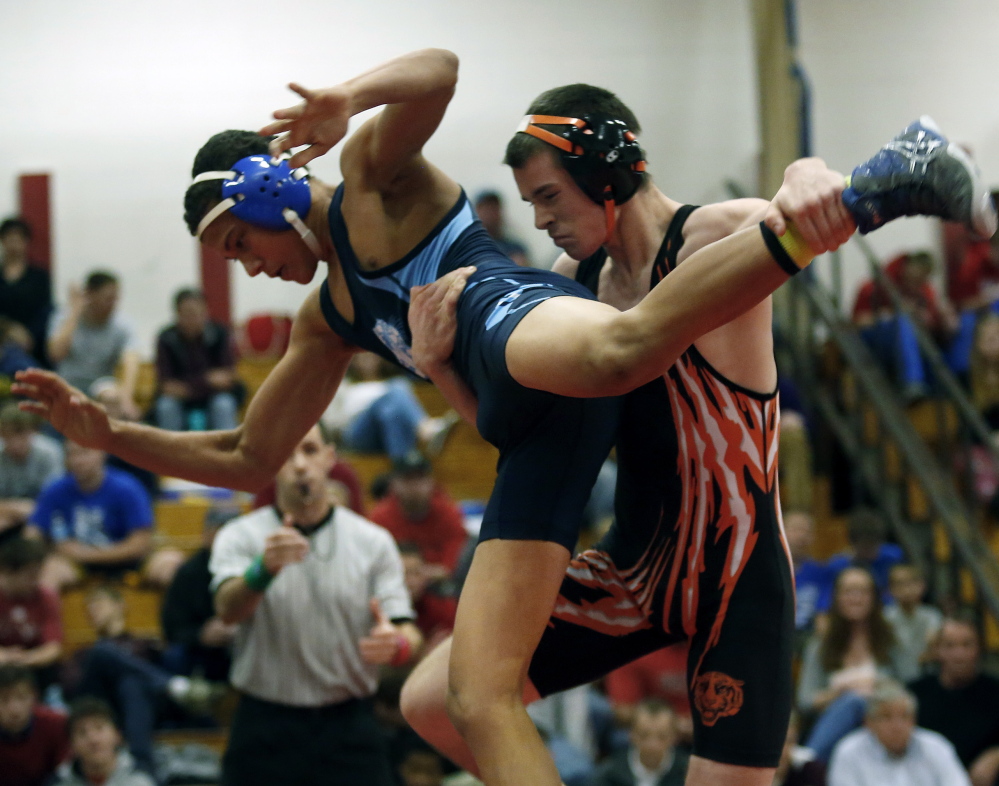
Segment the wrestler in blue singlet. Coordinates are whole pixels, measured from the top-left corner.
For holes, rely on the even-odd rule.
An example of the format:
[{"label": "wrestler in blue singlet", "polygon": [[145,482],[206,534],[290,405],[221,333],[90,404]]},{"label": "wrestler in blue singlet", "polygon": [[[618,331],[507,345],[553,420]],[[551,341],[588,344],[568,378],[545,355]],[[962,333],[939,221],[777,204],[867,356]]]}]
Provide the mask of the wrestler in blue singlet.
[{"label": "wrestler in blue singlet", "polygon": [[520,267],[504,256],[481,224],[463,191],[451,210],[415,248],[398,261],[374,271],[363,271],[352,248],[341,211],[343,185],[335,191],[329,214],[330,232],[354,306],[355,319],[352,325],[335,308],[327,286],[320,289],[321,307],[329,326],[345,340],[376,353],[414,373],[408,317],[410,287],[430,283],[458,267],[476,266],[458,303],[454,362],[456,369],[478,398],[477,426],[481,435],[500,450],[498,477],[483,519],[480,540],[495,538],[554,541],[573,551],[586,502],[599,469],[614,443],[618,411],[618,398],[583,399],[566,397],[524,387],[512,378],[505,363],[505,344],[518,322],[537,304],[552,297],[567,296],[595,299],[591,292],[575,281],[549,271]]}]

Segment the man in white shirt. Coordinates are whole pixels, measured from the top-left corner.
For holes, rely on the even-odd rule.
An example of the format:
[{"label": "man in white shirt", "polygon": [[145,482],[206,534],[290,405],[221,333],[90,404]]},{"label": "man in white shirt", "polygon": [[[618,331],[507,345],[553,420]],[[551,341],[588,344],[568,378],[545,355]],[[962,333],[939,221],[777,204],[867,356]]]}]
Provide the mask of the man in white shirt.
[{"label": "man in white shirt", "polygon": [[952,745],[942,735],[915,726],[917,704],[914,696],[899,684],[886,680],[878,686],[868,702],[865,727],[845,736],[834,751],[829,768],[829,786],[970,786],[970,781]]},{"label": "man in white shirt", "polygon": [[230,679],[241,694],[223,764],[223,784],[230,786],[311,786],[320,779],[327,784],[390,786],[394,783],[384,741],[371,709],[380,664],[404,665],[422,644],[404,581],[401,559],[390,533],[343,507],[333,507],[326,481],[336,455],[316,426],[302,440],[276,477],[276,503],[226,523],[214,541],[210,565],[216,610],[223,622],[239,624]]}]

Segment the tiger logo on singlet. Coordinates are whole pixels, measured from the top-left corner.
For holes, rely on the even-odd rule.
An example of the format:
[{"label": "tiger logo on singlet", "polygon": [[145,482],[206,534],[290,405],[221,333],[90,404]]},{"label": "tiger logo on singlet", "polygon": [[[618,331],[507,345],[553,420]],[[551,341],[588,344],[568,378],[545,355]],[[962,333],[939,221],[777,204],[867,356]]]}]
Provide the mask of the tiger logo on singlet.
[{"label": "tiger logo on singlet", "polygon": [[737,680],[721,672],[713,671],[702,674],[694,681],[693,690],[694,704],[705,726],[713,726],[719,718],[732,716],[738,713],[743,704],[743,681]]}]

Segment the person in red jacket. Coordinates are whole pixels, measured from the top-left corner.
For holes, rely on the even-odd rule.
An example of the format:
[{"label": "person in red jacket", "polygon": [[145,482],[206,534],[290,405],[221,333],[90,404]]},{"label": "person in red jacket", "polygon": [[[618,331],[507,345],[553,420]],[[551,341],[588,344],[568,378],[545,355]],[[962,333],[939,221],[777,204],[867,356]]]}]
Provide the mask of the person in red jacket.
[{"label": "person in red jacket", "polygon": [[853,321],[872,350],[885,367],[894,374],[896,381],[907,396],[914,399],[927,394],[931,382],[920,351],[914,325],[919,324],[946,352],[959,328],[957,316],[948,301],[939,297],[930,283],[935,261],[929,253],[921,251],[899,255],[884,267],[884,276],[896,286],[904,308],[898,313],[888,293],[876,280],[867,281],[858,291],[853,310]]},{"label": "person in red jacket", "polygon": [[47,782],[68,754],[67,720],[65,716],[39,704],[33,675],[28,668],[20,665],[9,664],[0,666],[0,781],[7,786],[41,786]]},{"label": "person in red jacket", "polygon": [[445,578],[453,573],[467,537],[460,508],[434,480],[430,461],[418,451],[411,451],[393,463],[389,492],[371,511],[369,519],[388,530],[398,543],[413,543],[418,547],[430,571],[438,578]]}]

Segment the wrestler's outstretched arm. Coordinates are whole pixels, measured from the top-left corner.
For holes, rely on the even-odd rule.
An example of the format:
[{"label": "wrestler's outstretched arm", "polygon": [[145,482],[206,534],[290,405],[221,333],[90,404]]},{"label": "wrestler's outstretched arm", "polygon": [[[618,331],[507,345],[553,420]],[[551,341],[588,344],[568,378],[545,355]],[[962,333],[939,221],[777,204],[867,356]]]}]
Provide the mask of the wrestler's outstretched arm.
[{"label": "wrestler's outstretched arm", "polygon": [[355,350],[328,329],[320,311],[318,290],[308,297],[296,318],[288,350],[251,400],[244,422],[232,431],[176,432],[109,418],[103,407],[53,373],[36,369],[19,372],[12,392],[31,400],[22,403],[20,408],[41,415],[70,440],[111,453],[159,474],[185,478],[208,485],[253,491],[267,484],[309,429],[313,427],[328,406]]},{"label": "wrestler's outstretched arm", "polygon": [[[793,163],[786,171],[784,183],[772,203],[762,203],[757,213],[748,217],[742,230],[695,251],[636,306],[623,312],[603,303],[574,297],[557,297],[541,303],[522,319],[511,335],[505,354],[510,372],[522,385],[563,395],[591,397],[623,394],[661,375],[696,340],[761,303],[791,276],[774,260],[757,223],[763,220],[778,234],[785,232],[789,221],[808,230],[800,230],[815,255],[838,248],[856,231],[853,220],[841,201],[845,179],[814,157]],[[471,269],[463,268],[424,288],[414,288],[409,320],[414,333],[414,361],[446,392],[452,372],[449,363],[454,334],[453,308]],[[450,402],[464,414],[469,410],[468,398],[456,391]]]}]

